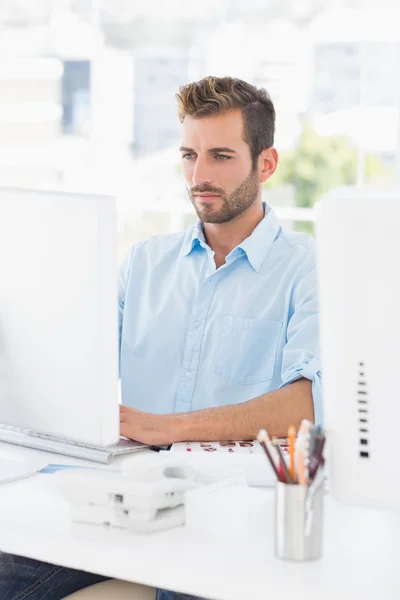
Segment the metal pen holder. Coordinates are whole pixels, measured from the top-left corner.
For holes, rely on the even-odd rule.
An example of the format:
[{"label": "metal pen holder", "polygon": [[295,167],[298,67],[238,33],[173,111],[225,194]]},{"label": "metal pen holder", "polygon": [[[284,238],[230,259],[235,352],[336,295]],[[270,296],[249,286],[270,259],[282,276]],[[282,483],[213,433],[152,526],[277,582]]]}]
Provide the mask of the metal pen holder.
[{"label": "metal pen holder", "polygon": [[277,482],[275,496],[275,554],[277,558],[296,561],[303,561],[321,558],[322,552],[323,528],[323,508],[324,486],[320,485],[314,490],[310,490],[309,486],[297,484],[290,484]]}]

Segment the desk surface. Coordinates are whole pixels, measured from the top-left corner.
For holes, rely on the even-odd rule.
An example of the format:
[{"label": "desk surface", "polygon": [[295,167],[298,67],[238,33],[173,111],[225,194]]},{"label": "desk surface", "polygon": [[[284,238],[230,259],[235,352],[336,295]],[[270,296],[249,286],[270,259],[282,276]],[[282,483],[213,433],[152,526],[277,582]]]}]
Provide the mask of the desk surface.
[{"label": "desk surface", "polygon": [[[359,598],[363,600],[400,599],[400,513],[343,507],[326,497],[324,558],[314,562],[298,564],[276,560],[273,554],[273,493],[267,490],[271,508],[270,538],[261,543],[247,540],[239,544],[231,540],[200,540],[189,536],[184,527],[154,534],[134,534],[121,529],[75,524],[70,521],[68,506],[60,497],[52,483],[52,474],[42,474],[0,487],[0,550],[97,573],[162,588],[170,589],[216,600],[240,600],[261,597],[292,597],[298,600],[354,600]],[[94,464],[0,443],[0,456],[24,456],[42,466],[49,463]]]}]

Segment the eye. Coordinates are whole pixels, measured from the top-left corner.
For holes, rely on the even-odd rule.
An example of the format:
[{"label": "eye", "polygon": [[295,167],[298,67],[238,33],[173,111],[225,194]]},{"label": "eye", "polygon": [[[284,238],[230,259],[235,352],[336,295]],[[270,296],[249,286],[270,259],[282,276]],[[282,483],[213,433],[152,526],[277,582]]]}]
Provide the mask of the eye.
[{"label": "eye", "polygon": [[218,161],[224,161],[229,160],[233,157],[226,155],[220,154],[216,154],[215,157]]},{"label": "eye", "polygon": [[183,155],[182,154],[182,159],[184,159],[188,160],[194,157],[196,155],[193,153],[187,153]]}]

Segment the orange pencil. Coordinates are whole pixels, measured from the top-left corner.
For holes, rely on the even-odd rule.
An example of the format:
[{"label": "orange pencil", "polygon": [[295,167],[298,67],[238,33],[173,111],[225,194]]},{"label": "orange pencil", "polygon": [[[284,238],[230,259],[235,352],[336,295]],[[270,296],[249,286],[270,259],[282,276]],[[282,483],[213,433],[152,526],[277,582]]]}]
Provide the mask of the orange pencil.
[{"label": "orange pencil", "polygon": [[295,426],[291,425],[288,430],[288,449],[290,462],[289,467],[289,471],[293,482],[296,482],[295,459],[295,445],[296,431]]}]

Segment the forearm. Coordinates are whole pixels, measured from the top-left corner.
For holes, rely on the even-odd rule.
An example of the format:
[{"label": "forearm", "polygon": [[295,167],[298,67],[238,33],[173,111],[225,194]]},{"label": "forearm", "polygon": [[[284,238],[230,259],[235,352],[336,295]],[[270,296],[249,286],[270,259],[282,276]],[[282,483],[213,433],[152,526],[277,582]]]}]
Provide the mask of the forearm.
[{"label": "forearm", "polygon": [[205,441],[247,439],[255,439],[259,430],[265,427],[271,436],[286,437],[289,425],[294,424],[297,428],[304,417],[313,421],[312,382],[306,379],[301,379],[283,388],[240,404],[200,410],[189,413],[180,413],[167,416],[170,420],[169,427],[173,441]]}]

